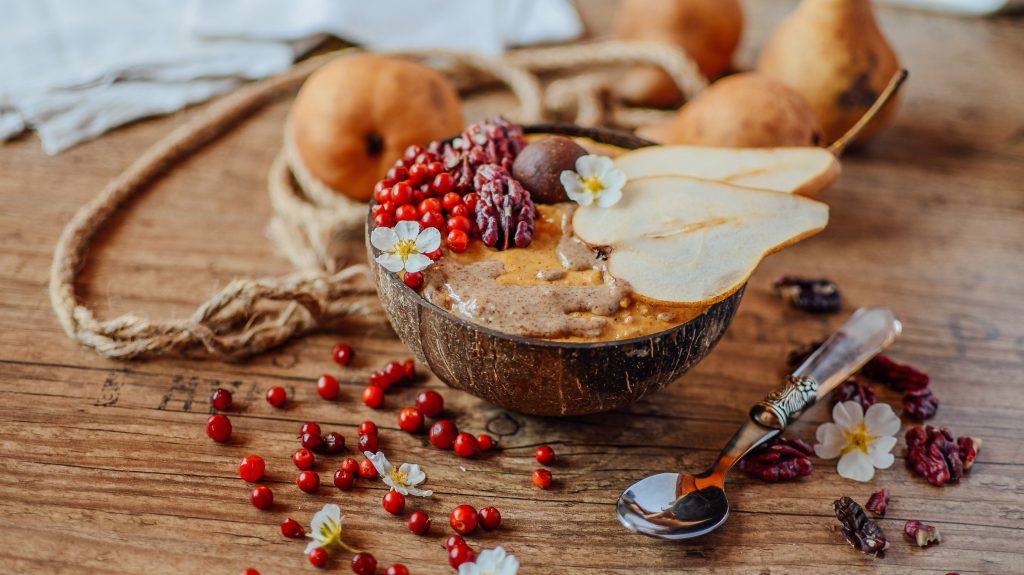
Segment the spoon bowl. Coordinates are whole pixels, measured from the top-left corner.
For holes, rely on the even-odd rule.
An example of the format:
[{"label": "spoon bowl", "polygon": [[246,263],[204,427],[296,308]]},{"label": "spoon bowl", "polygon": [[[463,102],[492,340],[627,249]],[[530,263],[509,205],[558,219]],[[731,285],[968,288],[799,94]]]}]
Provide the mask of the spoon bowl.
[{"label": "spoon bowl", "polygon": [[729,513],[729,505],[723,488],[715,485],[692,491],[681,497],[674,496],[679,485],[697,478],[670,472],[653,475],[635,483],[620,496],[617,505],[617,514],[621,523],[630,531],[671,540],[692,538],[705,534],[717,528],[726,521]]}]

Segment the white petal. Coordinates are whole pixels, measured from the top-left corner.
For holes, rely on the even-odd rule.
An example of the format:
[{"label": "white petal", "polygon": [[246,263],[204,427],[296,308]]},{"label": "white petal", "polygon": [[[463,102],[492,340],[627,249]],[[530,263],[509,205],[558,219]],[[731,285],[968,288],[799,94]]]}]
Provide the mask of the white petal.
[{"label": "white petal", "polygon": [[375,259],[380,265],[390,272],[398,272],[405,268],[405,263],[401,257],[395,254],[386,252],[377,256]]},{"label": "white petal", "polygon": [[845,431],[851,431],[857,429],[863,421],[863,408],[858,402],[852,401],[838,402],[833,409],[833,420],[839,427]]},{"label": "white petal", "polygon": [[604,183],[605,178],[614,168],[611,158],[604,156],[597,156],[597,160],[596,164],[598,169],[597,174]]},{"label": "white petal", "polygon": [[567,190],[567,194],[570,199],[582,206],[588,206],[592,204],[594,199],[594,195],[581,189],[579,190]]},{"label": "white petal", "polygon": [[512,555],[508,555],[499,567],[495,575],[517,575],[520,564],[518,559]]},{"label": "white petal", "polygon": [[390,463],[383,453],[380,451],[373,453],[367,451],[362,454],[372,462],[379,475],[385,475],[389,473],[392,467]]},{"label": "white petal", "polygon": [[428,497],[432,496],[432,490],[425,490],[410,486],[405,488],[405,495],[411,495],[421,497]]},{"label": "white petal", "polygon": [[844,432],[836,425],[832,423],[824,423],[817,428],[816,437],[818,443],[814,446],[814,450],[818,457],[825,459],[832,459],[838,457],[846,446],[846,438]]},{"label": "white petal", "polygon": [[606,190],[621,189],[625,184],[627,179],[626,175],[623,171],[613,168],[606,173],[602,178],[602,183]]},{"label": "white petal", "polygon": [[901,423],[899,419],[888,404],[884,403],[876,403],[869,407],[865,415],[865,423],[869,432],[876,437],[894,436],[899,431]]},{"label": "white petal", "polygon": [[837,465],[837,470],[840,476],[849,479],[859,481],[868,481],[874,476],[874,467],[869,460],[866,454],[858,449],[855,449],[848,452],[841,457]]},{"label": "white petal", "polygon": [[399,240],[415,240],[420,232],[420,223],[416,221],[408,220],[399,221],[395,226],[395,232]]},{"label": "white petal", "polygon": [[460,564],[458,571],[458,575],[484,575],[479,566],[474,562],[468,562]]},{"label": "white petal", "polygon": [[385,252],[393,252],[399,239],[394,229],[385,227],[378,227],[372,230],[370,239],[373,246],[379,250]]},{"label": "white petal", "polygon": [[598,196],[597,205],[602,208],[607,208],[617,203],[622,198],[622,193],[620,189],[616,188],[617,189],[604,189]]},{"label": "white petal", "polygon": [[405,262],[405,268],[407,272],[417,272],[421,271],[434,263],[430,258],[422,254],[410,254]]},{"label": "white petal", "polygon": [[564,189],[568,192],[574,191],[578,192],[582,191],[583,182],[577,173],[570,170],[565,170],[560,173],[560,181]]},{"label": "white petal", "polygon": [[602,156],[590,155],[585,155],[578,158],[575,163],[576,171],[582,179],[601,175],[604,164],[601,160]]},{"label": "white petal", "polygon": [[382,475],[381,477],[384,484],[385,484],[394,490],[404,495],[408,494],[405,488],[402,484],[397,482],[388,475]]},{"label": "white petal", "polygon": [[438,229],[434,228],[426,228],[420,232],[416,239],[415,247],[418,252],[422,254],[430,253],[440,248],[441,242],[441,235]]},{"label": "white petal", "polygon": [[877,438],[869,447],[867,456],[870,462],[875,468],[882,469],[888,469],[894,462],[894,457],[891,452],[897,441],[895,437],[891,436]]},{"label": "white petal", "polygon": [[478,555],[475,561],[483,573],[492,573],[496,571],[499,563],[504,558],[505,554],[504,550],[500,547],[493,549],[486,549],[481,551]]},{"label": "white petal", "polygon": [[338,530],[342,522],[341,508],[335,504],[327,504],[313,516],[310,526],[310,535],[315,541],[322,542],[330,538],[330,534]]},{"label": "white petal", "polygon": [[406,485],[417,485],[423,482],[427,477],[418,464],[403,463],[399,468],[400,472],[407,476]]}]

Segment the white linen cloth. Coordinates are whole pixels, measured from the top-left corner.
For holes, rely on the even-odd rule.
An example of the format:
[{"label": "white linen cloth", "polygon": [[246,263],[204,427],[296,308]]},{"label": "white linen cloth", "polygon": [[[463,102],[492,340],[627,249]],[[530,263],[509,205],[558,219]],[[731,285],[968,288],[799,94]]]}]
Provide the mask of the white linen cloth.
[{"label": "white linen cloth", "polygon": [[7,139],[29,128],[36,129],[46,153],[54,154],[135,119],[167,113],[224,93],[244,82],[283,71],[327,34],[377,50],[441,48],[497,55],[510,46],[575,39],[582,31],[582,24],[568,0],[375,0],[371,2],[327,0],[0,0],[0,139]]}]

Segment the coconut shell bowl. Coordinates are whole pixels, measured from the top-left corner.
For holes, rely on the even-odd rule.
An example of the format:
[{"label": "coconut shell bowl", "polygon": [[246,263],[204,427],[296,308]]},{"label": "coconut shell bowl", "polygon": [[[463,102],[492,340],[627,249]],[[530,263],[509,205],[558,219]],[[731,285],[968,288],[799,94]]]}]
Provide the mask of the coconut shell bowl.
[{"label": "coconut shell bowl", "polygon": [[[369,216],[366,231],[369,261],[381,303],[394,330],[420,361],[450,387],[462,390],[505,408],[533,415],[564,416],[603,412],[622,407],[670,384],[706,357],[724,334],[737,311],[744,289],[709,307],[703,314],[669,329],[633,339],[587,343],[556,342],[507,334],[467,321],[425,300],[393,273],[388,272],[374,261],[379,252],[368,242],[373,219]],[[566,125],[546,124],[524,127],[527,133],[564,134],[632,150],[653,143],[623,132]]]}]

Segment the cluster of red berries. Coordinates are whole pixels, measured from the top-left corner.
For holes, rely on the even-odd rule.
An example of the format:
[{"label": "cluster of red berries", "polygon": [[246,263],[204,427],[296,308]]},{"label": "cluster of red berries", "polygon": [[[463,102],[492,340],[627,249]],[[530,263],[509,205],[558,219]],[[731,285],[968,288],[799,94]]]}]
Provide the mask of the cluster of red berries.
[{"label": "cluster of red berries", "polygon": [[[546,489],[549,487],[553,479],[552,474],[548,469],[539,468],[534,471],[532,477],[532,481],[537,488]],[[535,450],[534,455],[537,461],[542,465],[549,466],[555,461],[555,452],[549,445],[542,445]]]},{"label": "cluster of red berries", "polygon": [[462,535],[468,535],[475,531],[478,525],[487,530],[494,530],[500,527],[502,519],[501,515],[497,508],[489,506],[480,509],[479,511],[470,505],[464,504],[458,506],[453,509],[450,515],[450,524],[453,530]]},{"label": "cluster of red berries", "polygon": [[429,440],[434,447],[444,450],[453,449],[460,457],[471,458],[480,452],[487,451],[493,448],[494,442],[493,438],[487,434],[482,434],[476,437],[466,432],[460,432],[452,420],[442,419],[436,421],[430,428],[428,432]]},{"label": "cluster of red berries", "polygon": [[380,407],[383,403],[385,393],[392,385],[415,378],[415,362],[412,358],[402,363],[392,361],[385,365],[383,369],[372,372],[369,378],[369,386],[362,391],[362,400],[365,405],[375,409]]}]

